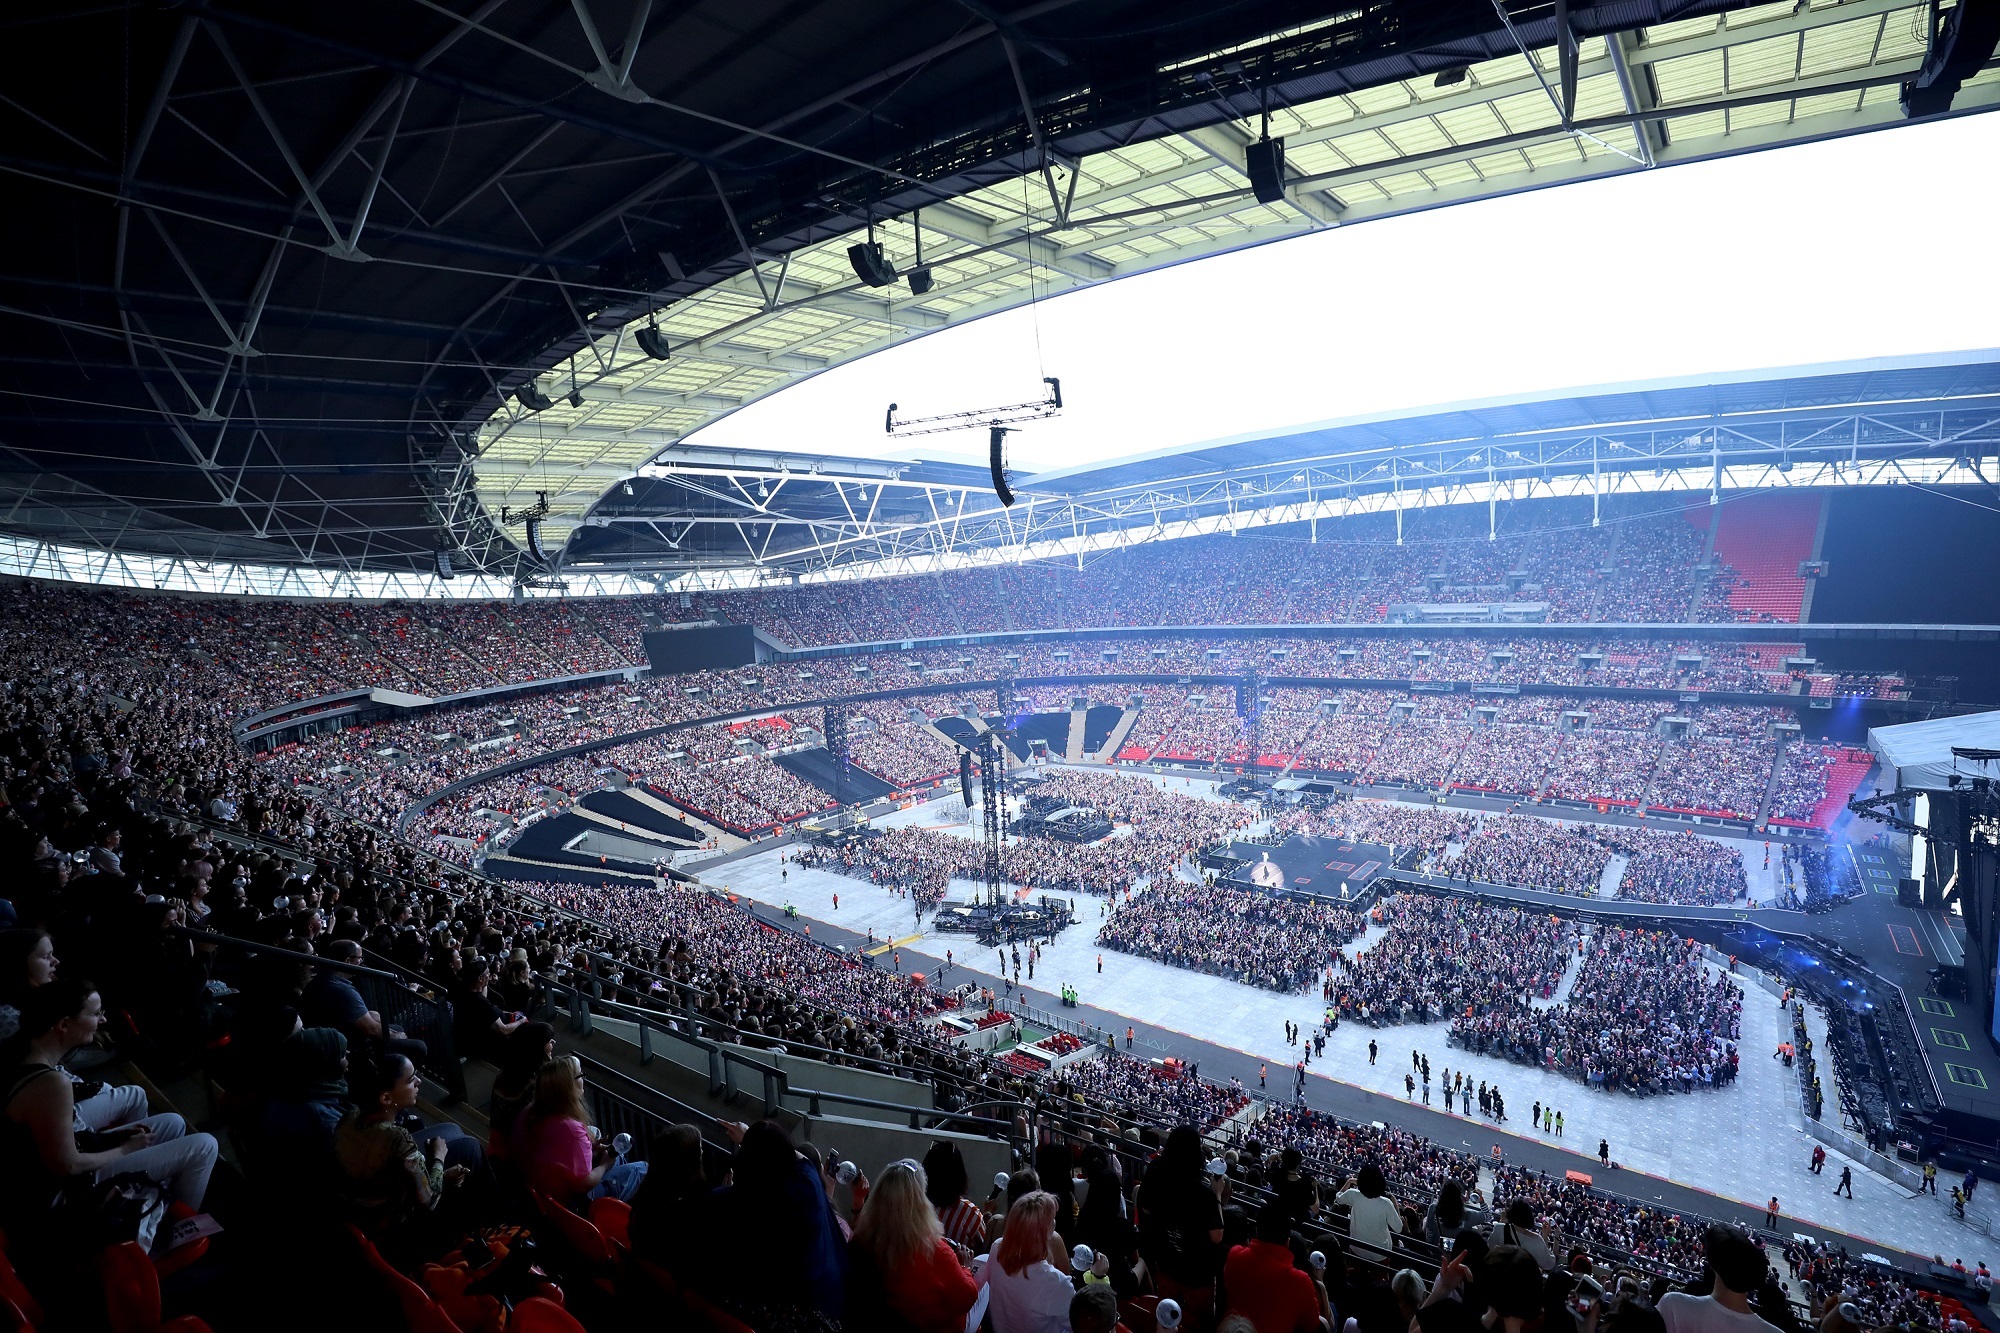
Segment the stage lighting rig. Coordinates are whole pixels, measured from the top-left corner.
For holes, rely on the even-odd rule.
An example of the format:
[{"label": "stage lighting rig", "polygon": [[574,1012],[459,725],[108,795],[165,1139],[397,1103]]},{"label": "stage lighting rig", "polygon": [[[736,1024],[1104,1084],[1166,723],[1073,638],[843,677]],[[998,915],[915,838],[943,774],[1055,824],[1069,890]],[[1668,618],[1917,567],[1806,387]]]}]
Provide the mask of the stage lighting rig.
[{"label": "stage lighting rig", "polygon": [[536,493],[536,503],[519,512],[503,506],[501,518],[503,525],[519,522],[523,524],[525,545],[532,559],[541,564],[550,563],[541,543],[541,523],[551,509],[545,491]]},{"label": "stage lighting rig", "polygon": [[890,403],[885,416],[885,433],[900,438],[942,433],[982,426],[994,427],[1024,421],[1053,417],[1060,413],[1063,403],[1060,378],[1045,376],[1042,382],[1050,387],[1047,396],[1040,401],[1011,404],[999,407],[947,413],[898,421],[895,416],[900,404]]}]

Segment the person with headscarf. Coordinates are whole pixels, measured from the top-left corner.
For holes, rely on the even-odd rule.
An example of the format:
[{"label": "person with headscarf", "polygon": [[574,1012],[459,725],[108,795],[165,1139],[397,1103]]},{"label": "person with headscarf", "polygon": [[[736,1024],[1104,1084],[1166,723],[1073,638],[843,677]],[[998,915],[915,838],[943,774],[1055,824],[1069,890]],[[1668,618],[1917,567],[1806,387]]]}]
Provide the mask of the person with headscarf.
[{"label": "person with headscarf", "polygon": [[838,1320],[843,1307],[847,1265],[846,1242],[840,1233],[818,1171],[797,1152],[785,1127],[766,1119],[747,1128],[732,1162],[732,1181],[711,1194],[702,1231],[703,1251],[694,1286],[752,1327],[784,1324],[815,1313]]},{"label": "person with headscarf", "polygon": [[922,1163],[926,1186],[926,1194],[936,1213],[945,1238],[975,1253],[984,1251],[986,1244],[986,1225],[980,1208],[964,1196],[968,1185],[968,1171],[962,1154],[954,1143],[940,1140],[932,1144]]},{"label": "person with headscarf", "polygon": [[705,1168],[703,1143],[699,1129],[691,1124],[675,1124],[654,1139],[648,1153],[649,1169],[632,1201],[629,1234],[634,1253],[686,1282],[693,1278],[704,1209],[712,1186]]},{"label": "person with headscarf", "polygon": [[516,1028],[506,1039],[505,1049],[491,1089],[488,1112],[489,1134],[488,1154],[504,1158],[507,1143],[522,1115],[533,1102],[537,1077],[543,1065],[555,1057],[555,1029],[547,1023],[530,1020]]},{"label": "person with headscarf", "polygon": [[1078,1209],[1075,1243],[1086,1246],[1107,1261],[1109,1282],[1122,1298],[1137,1294],[1137,1281],[1132,1269],[1138,1247],[1137,1231],[1130,1214],[1116,1157],[1105,1147],[1094,1144],[1084,1149],[1080,1162],[1086,1187],[1084,1202]]},{"label": "person with headscarf", "polygon": [[1224,1227],[1220,1204],[1206,1174],[1206,1157],[1198,1130],[1185,1122],[1171,1129],[1158,1159],[1148,1169],[1136,1195],[1141,1250],[1162,1296],[1174,1299],[1199,1324],[1205,1324],[1214,1304],[1216,1278],[1222,1265]]}]

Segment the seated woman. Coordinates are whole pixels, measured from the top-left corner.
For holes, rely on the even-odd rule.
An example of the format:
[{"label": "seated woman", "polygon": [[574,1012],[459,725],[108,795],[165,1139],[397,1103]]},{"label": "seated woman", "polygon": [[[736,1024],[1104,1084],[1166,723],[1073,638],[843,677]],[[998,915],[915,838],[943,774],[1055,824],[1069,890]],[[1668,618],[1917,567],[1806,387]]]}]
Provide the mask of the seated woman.
[{"label": "seated woman", "polygon": [[583,1083],[576,1062],[567,1057],[547,1061],[538,1073],[533,1103],[522,1117],[509,1143],[509,1157],[523,1172],[531,1186],[570,1206],[581,1206],[585,1200],[609,1196],[629,1203],[646,1174],[647,1162],[614,1162],[609,1144],[595,1138],[587,1122]]},{"label": "seated woman", "polygon": [[34,989],[22,1009],[19,1030],[9,1048],[18,1056],[4,1075],[5,1103],[0,1122],[6,1141],[0,1179],[0,1224],[14,1243],[57,1242],[47,1234],[54,1202],[84,1176],[100,1181],[121,1173],[140,1172],[164,1188],[168,1201],[199,1210],[217,1157],[217,1141],[206,1133],[189,1133],[180,1115],[154,1115],[105,1131],[79,1125],[74,1083],[57,1066],[68,1052],[93,1040],[103,1020],[103,1004],[95,987],[82,980],[57,979]]},{"label": "seated woman", "polygon": [[733,1160],[731,1183],[712,1193],[701,1233],[700,1271],[694,1286],[754,1328],[809,1326],[818,1315],[839,1320],[844,1302],[847,1250],[819,1172],[796,1151],[785,1127],[767,1119],[747,1127]]},{"label": "seated woman", "polygon": [[350,1218],[395,1260],[414,1261],[431,1257],[449,1238],[450,1225],[435,1220],[444,1202],[472,1177],[472,1163],[448,1164],[448,1155],[455,1150],[469,1156],[477,1156],[477,1144],[455,1126],[440,1126],[414,1135],[398,1119],[416,1104],[422,1083],[413,1064],[401,1055],[385,1055],[381,1061],[352,1069],[349,1080],[356,1107],[346,1113],[334,1134],[334,1157],[338,1172],[337,1186]]},{"label": "seated woman", "polygon": [[889,1165],[868,1195],[856,1225],[850,1256],[850,1285],[846,1314],[849,1326],[888,1327],[897,1324],[916,1333],[962,1333],[979,1290],[962,1263],[971,1256],[964,1246],[948,1241],[926,1192],[926,1176],[919,1164],[905,1159]]},{"label": "seated woman", "polygon": [[988,1314],[994,1333],[1068,1333],[1068,1311],[1075,1289],[1069,1273],[1070,1256],[1055,1228],[1058,1205],[1054,1196],[1041,1190],[1020,1197],[1010,1209],[1000,1243],[979,1269],[977,1282],[990,1291]]}]

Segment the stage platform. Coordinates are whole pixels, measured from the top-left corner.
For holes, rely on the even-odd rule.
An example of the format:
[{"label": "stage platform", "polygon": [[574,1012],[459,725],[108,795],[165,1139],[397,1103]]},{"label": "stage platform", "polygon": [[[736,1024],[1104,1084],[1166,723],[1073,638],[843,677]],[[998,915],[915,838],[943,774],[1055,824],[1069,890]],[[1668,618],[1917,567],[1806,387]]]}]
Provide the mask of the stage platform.
[{"label": "stage platform", "polygon": [[[1364,900],[1370,896],[1376,880],[1393,869],[1391,850],[1387,847],[1341,839],[1294,836],[1277,846],[1247,842],[1231,843],[1227,855],[1242,862],[1224,875],[1226,882],[1329,898],[1338,901]],[[1281,869],[1282,881],[1257,868],[1267,860]]]},{"label": "stage platform", "polygon": [[1835,945],[1902,990],[1910,1020],[1941,1104],[1955,1116],[1972,1117],[2000,1128],[2000,1055],[1980,1024],[1981,1003],[1973,997],[1946,997],[1930,994],[1931,968],[1958,966],[1964,959],[1964,938],[1961,920],[1949,911],[1899,906],[1891,878],[1885,885],[1865,877],[1867,864],[1859,859],[1871,850],[1856,846],[1857,861],[1871,890],[1840,909],[1812,918],[1811,936]]}]

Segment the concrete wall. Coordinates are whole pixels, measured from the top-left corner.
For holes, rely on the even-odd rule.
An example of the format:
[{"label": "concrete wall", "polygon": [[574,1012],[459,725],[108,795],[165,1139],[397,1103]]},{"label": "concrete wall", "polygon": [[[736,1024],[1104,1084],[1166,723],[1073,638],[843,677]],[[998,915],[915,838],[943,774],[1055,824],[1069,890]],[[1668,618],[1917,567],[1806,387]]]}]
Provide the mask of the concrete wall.
[{"label": "concrete wall", "polygon": [[966,1161],[970,1185],[968,1193],[976,1200],[984,1198],[995,1173],[1012,1170],[1011,1151],[1007,1142],[938,1129],[916,1131],[879,1122],[835,1116],[808,1118],[803,1125],[803,1137],[823,1150],[836,1149],[842,1157],[857,1161],[872,1179],[878,1178],[883,1166],[904,1157],[921,1160],[934,1142],[947,1141],[957,1144]]}]

